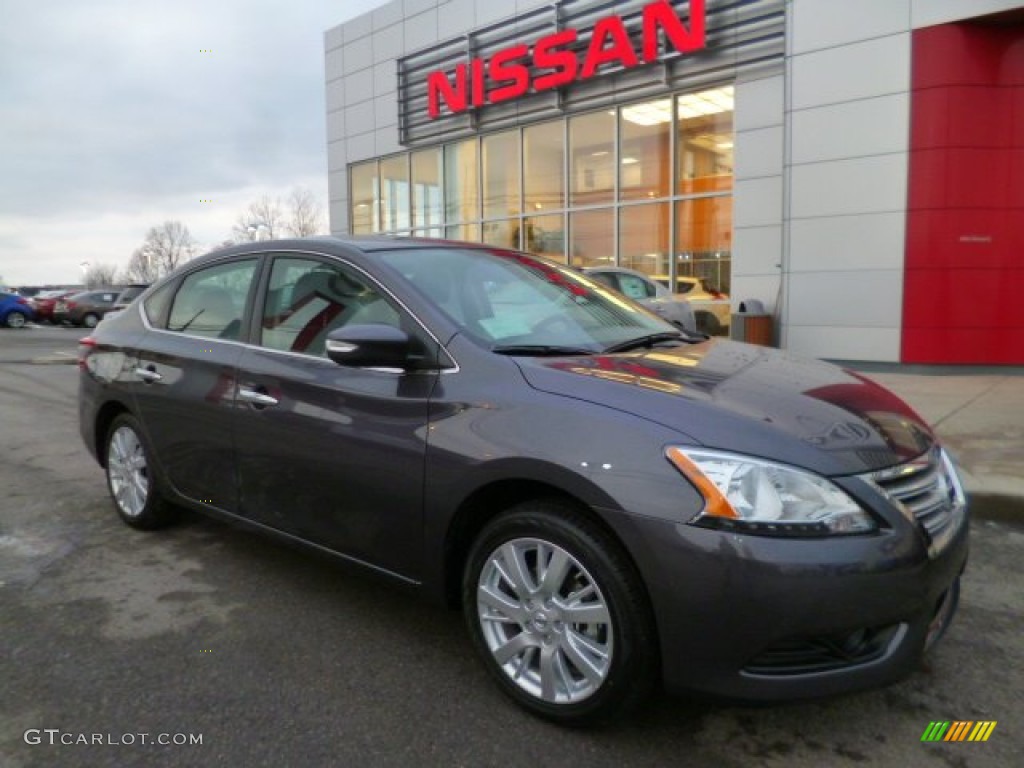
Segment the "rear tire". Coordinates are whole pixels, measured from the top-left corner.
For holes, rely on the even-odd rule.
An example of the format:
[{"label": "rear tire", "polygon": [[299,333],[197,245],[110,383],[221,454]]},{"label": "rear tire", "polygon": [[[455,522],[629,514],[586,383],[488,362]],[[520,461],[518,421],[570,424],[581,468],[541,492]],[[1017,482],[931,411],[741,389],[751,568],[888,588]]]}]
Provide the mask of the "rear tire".
[{"label": "rear tire", "polygon": [[469,634],[488,671],[506,694],[530,713],[563,725],[586,726],[623,716],[646,699],[655,685],[659,663],[655,624],[649,601],[639,575],[617,541],[574,506],[557,500],[533,500],[515,506],[488,524],[472,546],[464,573],[462,598]]},{"label": "rear tire", "polygon": [[130,526],[142,530],[151,530],[166,526],[175,521],[179,511],[166,501],[159,475],[153,464],[153,454],[146,441],[138,421],[128,413],[122,413],[113,419],[107,433],[104,452],[107,482],[116,511],[123,521]]},{"label": "rear tire", "polygon": [[98,316],[94,313],[88,313],[83,316],[82,321],[83,326],[90,329],[95,328],[98,324],[99,320]]},{"label": "rear tire", "polygon": [[16,329],[23,328],[27,322],[27,316],[19,311],[11,311],[6,318],[6,324],[9,328]]}]

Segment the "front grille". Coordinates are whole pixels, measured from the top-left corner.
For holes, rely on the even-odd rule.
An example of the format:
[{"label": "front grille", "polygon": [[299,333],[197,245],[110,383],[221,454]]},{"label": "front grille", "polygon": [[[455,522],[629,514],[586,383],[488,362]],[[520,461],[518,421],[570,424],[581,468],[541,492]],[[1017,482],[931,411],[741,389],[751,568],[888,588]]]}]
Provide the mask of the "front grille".
[{"label": "front grille", "polygon": [[891,643],[893,636],[902,625],[891,625],[886,627],[864,628],[848,633],[788,639],[771,645],[745,665],[744,673],[766,676],[781,676],[818,673],[841,669],[870,662],[882,657]]},{"label": "front grille", "polygon": [[892,468],[871,473],[865,477],[890,498],[926,531],[931,541],[937,546],[953,531],[963,505],[963,495],[949,462],[937,447],[915,460]]}]

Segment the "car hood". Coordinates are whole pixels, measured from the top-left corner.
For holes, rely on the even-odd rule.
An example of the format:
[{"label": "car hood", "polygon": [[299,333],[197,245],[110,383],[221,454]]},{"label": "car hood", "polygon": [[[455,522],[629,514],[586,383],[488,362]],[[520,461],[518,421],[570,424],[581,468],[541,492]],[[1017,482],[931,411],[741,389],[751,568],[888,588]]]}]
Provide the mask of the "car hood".
[{"label": "car hood", "polygon": [[527,382],[537,390],[587,401],[629,413],[680,432],[681,442],[783,461],[827,475],[854,474],[891,466],[918,456],[935,442],[929,427],[910,407],[889,391],[854,372],[827,363],[801,358],[779,350],[722,340],[711,340],[697,344],[605,355],[550,358],[515,358]]}]

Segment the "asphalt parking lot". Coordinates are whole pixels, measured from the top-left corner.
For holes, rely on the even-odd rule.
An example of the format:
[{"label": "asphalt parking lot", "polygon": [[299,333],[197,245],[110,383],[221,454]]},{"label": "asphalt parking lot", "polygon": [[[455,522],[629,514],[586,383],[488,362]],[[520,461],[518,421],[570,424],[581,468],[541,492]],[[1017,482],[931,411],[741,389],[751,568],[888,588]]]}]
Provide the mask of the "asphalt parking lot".
[{"label": "asphalt parking lot", "polygon": [[[77,429],[76,366],[59,364],[85,331],[44,328],[0,332],[0,432],[5,447],[0,480],[0,766],[211,766],[432,765],[741,766],[1024,766],[1024,528],[976,519],[960,614],[943,642],[909,679],[888,689],[800,705],[755,708],[660,698],[631,722],[597,731],[568,731],[534,720],[504,700],[475,659],[458,614],[437,609],[393,587],[197,515],[158,535],[132,531],[116,520],[100,470],[82,447]],[[921,743],[930,721],[998,721],[985,743]],[[143,744],[144,740],[201,736],[202,744]]]}]

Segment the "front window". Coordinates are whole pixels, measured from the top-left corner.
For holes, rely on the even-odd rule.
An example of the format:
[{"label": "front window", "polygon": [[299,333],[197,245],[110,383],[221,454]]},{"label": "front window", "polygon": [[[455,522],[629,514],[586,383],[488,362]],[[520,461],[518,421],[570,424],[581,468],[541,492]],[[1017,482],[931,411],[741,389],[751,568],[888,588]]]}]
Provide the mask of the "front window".
[{"label": "front window", "polygon": [[543,346],[578,349],[597,352],[620,343],[650,334],[675,332],[675,328],[627,301],[604,285],[557,263],[517,253],[457,248],[422,248],[379,253],[379,258],[399,271],[468,335],[495,350],[516,345]]}]

